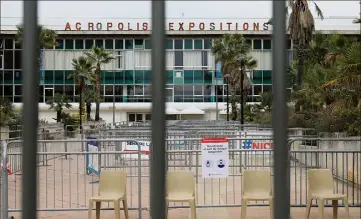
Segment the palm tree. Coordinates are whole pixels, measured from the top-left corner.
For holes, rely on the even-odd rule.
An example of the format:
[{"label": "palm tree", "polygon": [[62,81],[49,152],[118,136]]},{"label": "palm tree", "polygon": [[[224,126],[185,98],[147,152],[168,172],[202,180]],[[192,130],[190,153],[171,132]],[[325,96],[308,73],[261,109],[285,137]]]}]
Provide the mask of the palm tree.
[{"label": "palm tree", "polygon": [[[74,70],[73,74],[69,74],[68,78],[72,78],[77,81],[79,88],[80,93],[84,93],[84,89],[85,85],[84,82],[84,78],[86,78],[93,82],[94,78],[94,73],[93,75],[94,66],[92,60],[89,59],[83,56],[79,56],[77,60],[75,57],[72,61],[72,63]],[[79,101],[79,112],[83,112],[83,101]]]},{"label": "palm tree", "polygon": [[86,85],[84,93],[84,101],[86,104],[86,110],[87,120],[90,121],[91,119],[91,108],[92,102],[96,102],[95,94],[95,90],[93,86]]},{"label": "palm tree", "polygon": [[51,100],[47,101],[47,104],[51,106],[50,107],[49,109],[54,109],[56,112],[56,118],[53,119],[56,120],[57,123],[59,123],[61,122],[63,109],[66,108],[68,109],[71,108],[71,104],[70,104],[68,99],[67,96],[59,93],[56,93],[53,100]]},{"label": "palm tree", "polygon": [[[247,86],[247,80],[242,80],[245,76],[241,74],[241,67],[238,61],[240,57],[244,57],[244,65],[249,69],[256,67],[257,63],[249,54],[251,50],[251,46],[247,43],[245,39],[242,35],[236,34],[231,35],[226,33],[222,38],[215,40],[211,50],[215,57],[216,62],[222,63],[221,70],[223,76],[229,75],[229,83],[231,86],[231,99],[232,119],[235,120],[237,119],[237,111],[236,104],[237,102],[235,94],[236,94],[236,90],[242,86]],[[241,85],[241,80],[244,84]]]},{"label": "palm tree", "polygon": [[12,120],[16,115],[13,104],[12,103],[9,99],[5,99],[1,98],[0,101],[0,127],[7,126]]},{"label": "palm tree", "polygon": [[96,108],[95,121],[99,121],[99,117],[100,99],[100,87],[101,79],[100,81],[101,75],[101,65],[109,63],[110,61],[114,59],[114,57],[112,57],[110,52],[105,51],[103,47],[101,47],[93,46],[92,51],[89,53],[85,53],[88,58],[95,64],[95,78],[94,82],[96,89]]}]

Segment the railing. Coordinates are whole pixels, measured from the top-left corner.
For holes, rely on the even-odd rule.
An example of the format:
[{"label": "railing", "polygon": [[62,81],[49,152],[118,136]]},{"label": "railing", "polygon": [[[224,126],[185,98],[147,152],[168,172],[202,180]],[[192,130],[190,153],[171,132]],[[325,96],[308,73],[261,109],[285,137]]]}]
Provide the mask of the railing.
[{"label": "railing", "polygon": [[[88,198],[97,194],[99,176],[87,172],[87,157],[91,156],[99,162],[100,170],[109,169],[123,170],[128,172],[128,202],[130,209],[139,211],[148,210],[150,205],[148,198],[150,187],[149,181],[150,173],[150,162],[148,156],[137,152],[123,152],[122,148],[128,139],[101,139],[96,141],[100,144],[98,152],[82,152],[82,143],[88,140],[56,140],[38,141],[38,143],[47,145],[47,152],[37,152],[38,160],[47,160],[47,165],[38,165],[38,211],[64,211],[87,210]],[[240,149],[234,146],[245,140],[240,138],[229,138],[229,177],[224,179],[202,179],[202,161],[199,138],[192,139],[167,139],[166,164],[168,170],[190,170],[194,173],[197,185],[197,207],[234,207],[241,206],[242,182],[244,169],[252,169],[265,168],[270,169],[273,175],[273,149]],[[307,195],[307,169],[325,168],[333,170],[335,181],[335,192],[348,194],[350,206],[361,206],[361,182],[360,178],[361,150],[291,150],[290,200],[291,206],[299,207],[306,205]],[[21,211],[21,194],[22,170],[8,176],[3,168],[2,178],[7,178],[8,204],[7,211],[12,212]],[[10,160],[10,169],[21,166],[21,152],[8,152],[4,159]],[[249,205],[258,206],[264,206],[265,202],[253,202]],[[188,206],[171,204],[171,208],[182,208]],[[251,139],[257,141],[271,141],[267,138]],[[349,170],[352,166],[353,178],[350,177]],[[66,141],[68,152],[64,152],[64,145]],[[295,144],[296,139],[291,139],[289,144]],[[184,144],[174,144],[181,140]],[[9,142],[9,148],[15,143]],[[109,205],[103,209],[110,209]]]}]

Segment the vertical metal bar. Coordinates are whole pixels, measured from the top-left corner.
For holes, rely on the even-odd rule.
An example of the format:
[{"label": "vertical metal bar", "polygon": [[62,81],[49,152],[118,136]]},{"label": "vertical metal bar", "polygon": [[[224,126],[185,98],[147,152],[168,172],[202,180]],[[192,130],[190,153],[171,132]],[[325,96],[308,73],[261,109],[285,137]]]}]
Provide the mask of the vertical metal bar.
[{"label": "vertical metal bar", "polygon": [[7,146],[6,141],[1,141],[2,157],[1,179],[1,216],[0,218],[3,218],[7,219],[8,217],[8,181],[7,162]]},{"label": "vertical metal bar", "polygon": [[152,219],[165,219],[165,140],[165,76],[165,39],[165,0],[152,0],[152,77],[152,141],[151,150],[150,199],[150,211]]},{"label": "vertical metal bar", "polygon": [[290,212],[289,167],[289,155],[287,143],[287,120],[288,116],[286,98],[286,83],[285,78],[287,66],[286,59],[287,61],[286,40],[286,14],[285,1],[273,0],[273,18],[274,22],[273,27],[272,65],[273,75],[273,83],[272,87],[273,95],[272,123],[273,127],[274,143],[275,146],[274,151],[274,218],[290,219]]},{"label": "vertical metal bar", "polygon": [[22,218],[33,219],[37,219],[37,167],[36,163],[37,153],[37,141],[38,119],[38,86],[40,78],[39,71],[39,51],[38,42],[37,7],[37,0],[31,1],[24,1],[23,33],[22,40],[22,62],[24,82],[23,83],[23,108],[22,106],[23,114],[23,142],[26,142],[26,147],[23,147],[23,169],[22,192],[22,205],[23,209],[22,214]]}]

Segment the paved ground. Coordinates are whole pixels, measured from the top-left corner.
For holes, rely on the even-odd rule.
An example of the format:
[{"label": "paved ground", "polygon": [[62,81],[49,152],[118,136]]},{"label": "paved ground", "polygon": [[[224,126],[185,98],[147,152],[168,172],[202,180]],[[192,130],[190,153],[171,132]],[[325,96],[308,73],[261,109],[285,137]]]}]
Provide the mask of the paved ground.
[{"label": "paved ground", "polygon": [[[92,174],[87,176],[85,169],[85,159],[84,155],[71,155],[68,159],[58,158],[48,161],[46,165],[39,166],[39,190],[38,206],[42,209],[83,209],[87,208],[88,198],[97,194],[98,183],[92,183],[98,180],[98,176]],[[242,182],[240,174],[242,171],[239,166],[239,161],[230,159],[230,164],[238,166],[230,169],[230,177],[226,179],[203,179],[201,176],[201,168],[192,167],[193,164],[199,163],[199,159],[191,159],[186,161],[184,153],[173,156],[169,162],[169,169],[186,170],[191,169],[197,176],[197,205],[209,205],[240,204],[241,194],[241,186]],[[142,207],[149,207],[149,165],[148,161],[141,161],[141,172],[142,178],[138,178],[138,160],[129,160],[129,157],[122,157],[122,159],[118,159],[112,154],[101,155],[101,164],[106,168],[114,168],[126,170],[128,174],[127,194],[129,207],[134,208],[138,207],[139,191],[141,191]],[[305,169],[301,167],[292,168],[291,175],[291,204],[304,204],[306,199],[306,180]],[[197,210],[198,214],[198,218],[240,218],[240,207],[236,208],[201,208]],[[21,209],[21,172],[16,174],[9,176],[9,209]],[[39,218],[55,219],[66,218],[83,219],[87,218],[87,211],[73,212],[59,211],[57,212],[39,212]],[[348,194],[350,204],[361,203],[361,192],[359,188],[353,188],[342,183],[335,183],[337,192]],[[252,207],[248,212],[249,218],[269,218],[269,209],[265,207]],[[188,209],[172,209],[169,214],[169,218],[180,219],[188,218]],[[294,208],[292,211],[293,218],[304,218],[305,208]],[[360,218],[360,208],[352,208],[352,218]],[[113,218],[113,211],[104,211],[102,218]],[[327,208],[325,218],[332,218],[331,214],[332,210]],[[131,218],[138,218],[138,212],[131,210]],[[313,209],[311,218],[317,219],[317,211]],[[339,219],[345,218],[343,209],[341,209]],[[148,211],[143,211],[144,219],[149,217]],[[263,165],[267,166],[269,161],[262,159]],[[11,215],[18,216],[18,214],[10,214]],[[138,185],[142,185],[140,189]]]},{"label": "paved ground", "polygon": [[[206,219],[210,218],[219,219],[229,219],[240,218],[240,208],[209,208],[205,209],[197,209],[197,219]],[[39,212],[39,218],[44,219],[87,219],[87,212]],[[270,218],[269,208],[265,207],[250,207],[247,212],[247,219],[266,219]],[[189,209],[176,209],[169,211],[169,219],[186,219],[190,218]],[[292,208],[291,213],[292,219],[305,219],[305,208]],[[350,208],[350,219],[359,219],[361,216],[360,212],[360,208]],[[104,211],[100,213],[102,219],[114,219],[114,215],[112,211]],[[325,211],[324,219],[332,219],[332,208],[326,208]],[[311,210],[311,214],[310,219],[318,219],[317,210],[316,208]],[[340,208],[339,212],[338,219],[346,219],[344,209]],[[130,211],[130,219],[138,219],[138,212]],[[142,215],[142,218],[147,219],[149,218],[149,213],[145,211]],[[22,217],[18,214],[10,214],[16,217],[14,219],[19,219]],[[121,218],[124,218],[124,214],[121,214]],[[92,217],[95,218],[95,212]]]}]

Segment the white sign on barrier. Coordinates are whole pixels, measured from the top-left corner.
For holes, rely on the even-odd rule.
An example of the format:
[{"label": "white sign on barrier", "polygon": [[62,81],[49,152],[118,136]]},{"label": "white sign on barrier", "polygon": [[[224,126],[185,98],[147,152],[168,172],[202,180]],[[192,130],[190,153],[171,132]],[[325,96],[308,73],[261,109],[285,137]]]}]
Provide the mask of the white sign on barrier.
[{"label": "white sign on barrier", "polygon": [[202,158],[202,174],[203,178],[225,178],[229,176],[229,157],[228,153],[229,147],[228,138],[202,138],[201,142]]},{"label": "white sign on barrier", "polygon": [[[143,160],[147,160],[149,159],[150,149],[150,141],[146,141],[128,140],[130,141],[123,142],[123,152],[138,152],[139,148],[141,153],[141,159]],[[138,154],[130,154],[126,156],[125,157],[125,158],[136,159],[138,159]]]}]

